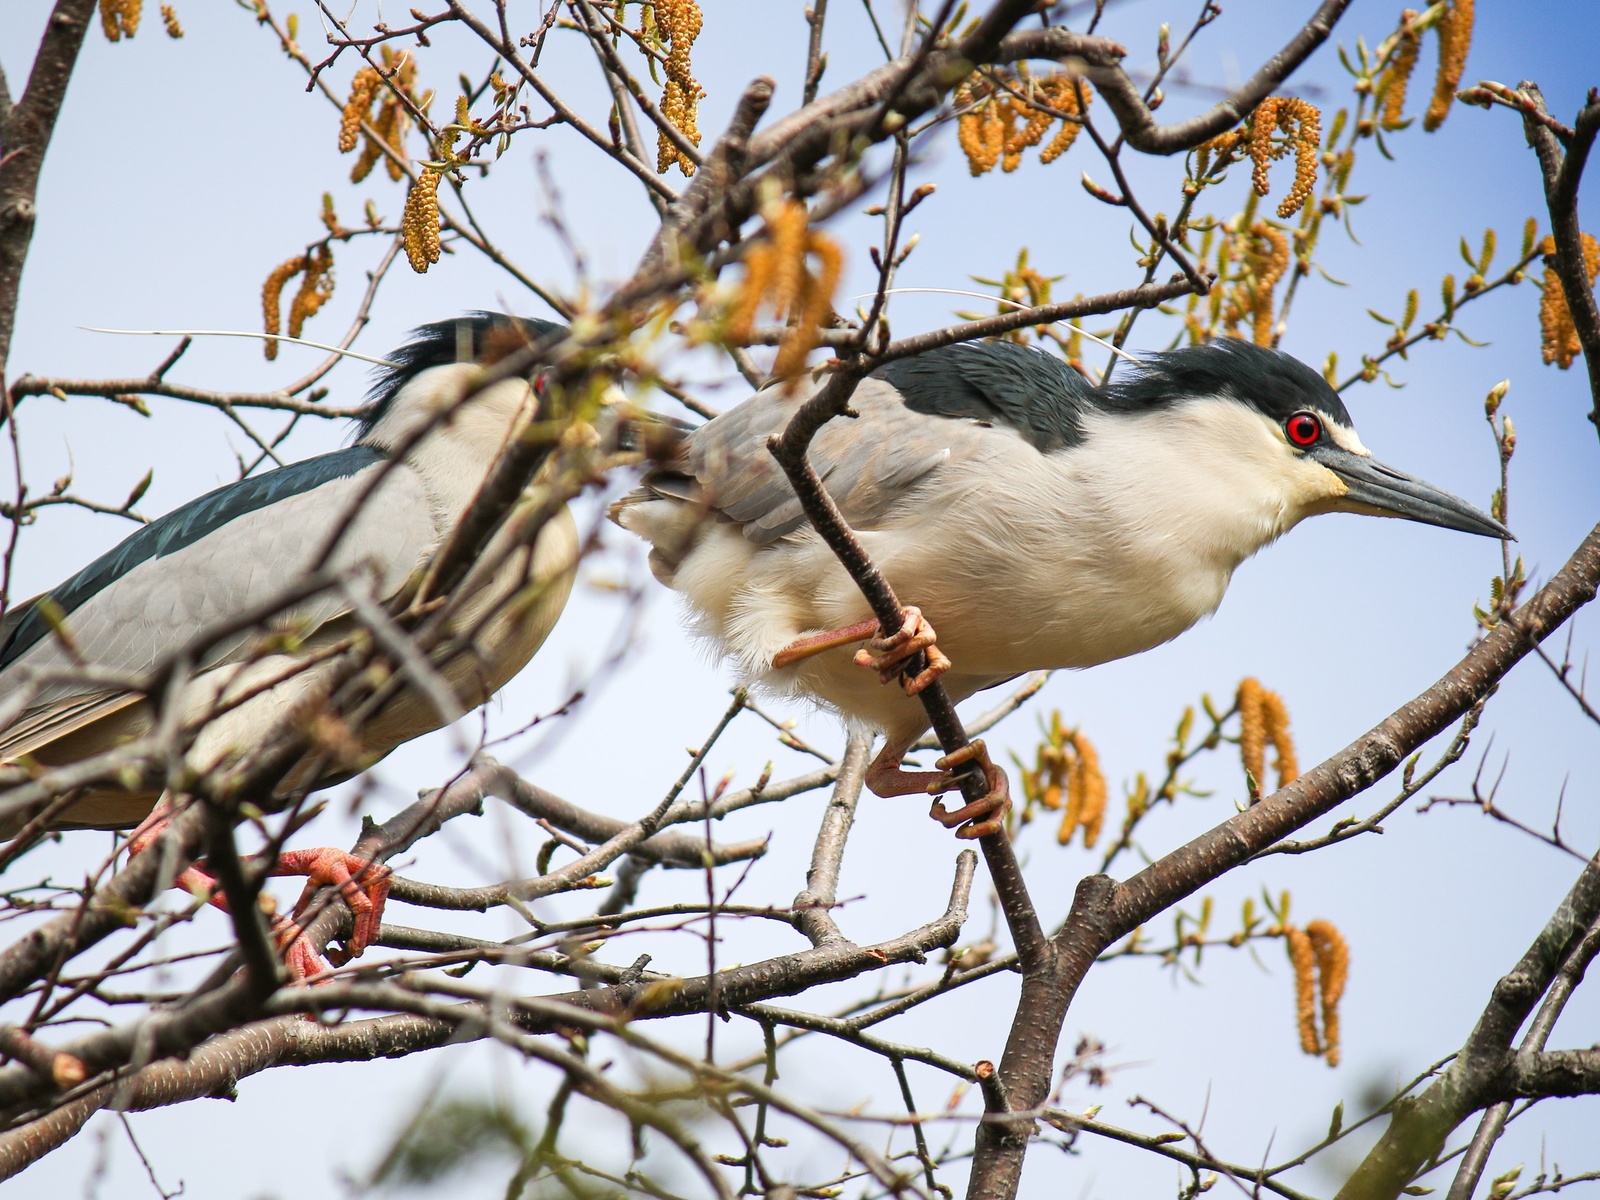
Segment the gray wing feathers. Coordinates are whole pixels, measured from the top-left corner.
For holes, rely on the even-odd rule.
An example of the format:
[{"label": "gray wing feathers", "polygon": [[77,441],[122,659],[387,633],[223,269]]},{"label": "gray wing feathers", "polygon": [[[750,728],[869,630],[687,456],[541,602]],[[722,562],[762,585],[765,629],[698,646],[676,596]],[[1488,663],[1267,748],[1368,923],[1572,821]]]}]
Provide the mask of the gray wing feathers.
[{"label": "gray wing feathers", "polygon": [[[916,484],[950,458],[951,446],[964,438],[968,428],[961,423],[914,413],[903,405],[897,392],[883,381],[868,379],[859,384],[851,404],[858,418],[838,418],[823,427],[811,444],[810,459],[847,521],[856,529],[877,529],[904,511]],[[688,469],[701,501],[743,527],[744,535],[757,544],[768,544],[799,528],[805,520],[799,501],[766,445],[768,437],[781,431],[805,396],[786,397],[775,387],[761,393],[695,431],[687,443]],[[649,493],[686,499],[683,476],[666,475],[643,485]]]},{"label": "gray wing feathers", "polygon": [[[242,515],[170,555],[145,560],[91,597],[70,615],[66,624],[85,660],[97,666],[125,672],[145,672],[208,626],[272,600],[311,568],[315,556],[370,485],[380,464]],[[421,480],[404,464],[393,467],[354,520],[329,566],[339,571],[366,565],[362,586],[378,600],[394,595],[437,543],[438,535]],[[44,670],[70,669],[72,661],[56,638],[48,637],[23,654],[0,677],[0,699],[16,687],[21,667]],[[344,596],[326,592],[293,608],[287,616],[316,628],[349,610]],[[89,685],[59,684],[41,693],[37,702],[58,701],[93,690]],[[251,640],[246,633],[216,646],[204,666],[224,661]]]},{"label": "gray wing feathers", "polygon": [[139,700],[136,694],[117,692],[95,691],[72,696],[52,704],[33,707],[0,731],[0,760],[14,759],[33,752],[123,709]]}]

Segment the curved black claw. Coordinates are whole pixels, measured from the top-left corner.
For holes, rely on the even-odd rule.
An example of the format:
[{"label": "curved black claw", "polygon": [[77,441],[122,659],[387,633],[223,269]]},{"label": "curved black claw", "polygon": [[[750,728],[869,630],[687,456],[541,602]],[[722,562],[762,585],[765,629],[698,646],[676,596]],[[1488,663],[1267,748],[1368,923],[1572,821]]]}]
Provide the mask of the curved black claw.
[{"label": "curved black claw", "polygon": [[1008,779],[1003,771],[992,763],[982,739],[976,739],[964,747],[938,760],[935,765],[942,775],[928,790],[942,794],[959,786],[955,770],[974,760],[981,765],[988,783],[988,792],[978,800],[949,811],[944,809],[940,798],[934,799],[929,815],[947,828],[955,829],[957,838],[975,839],[1002,832],[1011,804]]}]

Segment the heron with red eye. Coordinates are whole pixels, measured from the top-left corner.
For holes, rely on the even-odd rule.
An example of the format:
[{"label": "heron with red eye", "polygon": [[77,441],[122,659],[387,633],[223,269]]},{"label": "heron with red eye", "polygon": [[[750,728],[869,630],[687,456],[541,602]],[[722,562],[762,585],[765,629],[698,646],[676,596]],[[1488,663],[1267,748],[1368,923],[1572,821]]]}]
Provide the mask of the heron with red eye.
[{"label": "heron with red eye", "polygon": [[1302,412],[1290,417],[1285,424],[1285,434],[1290,443],[1298,447],[1305,448],[1312,446],[1321,438],[1323,430],[1321,420],[1312,413]]}]

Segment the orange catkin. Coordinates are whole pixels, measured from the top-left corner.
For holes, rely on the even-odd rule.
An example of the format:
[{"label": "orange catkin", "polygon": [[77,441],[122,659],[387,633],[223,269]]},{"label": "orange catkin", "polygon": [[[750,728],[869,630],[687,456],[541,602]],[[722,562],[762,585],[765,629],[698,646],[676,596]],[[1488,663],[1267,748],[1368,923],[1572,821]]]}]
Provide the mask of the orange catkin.
[{"label": "orange catkin", "polygon": [[[1257,195],[1265,197],[1270,191],[1269,171],[1271,162],[1294,153],[1296,164],[1294,181],[1277,210],[1279,218],[1286,219],[1300,210],[1310,196],[1316,181],[1321,135],[1321,112],[1307,101],[1293,97],[1271,96],[1265,98],[1249,116],[1245,130],[1208,140],[1196,149],[1203,152],[1231,150],[1243,143],[1253,164],[1252,181]],[[1282,141],[1274,142],[1274,135],[1283,134]]]},{"label": "orange catkin", "polygon": [[1315,956],[1310,938],[1305,931],[1293,926],[1286,926],[1284,930],[1287,952],[1295,974],[1297,1023],[1302,1049],[1306,1054],[1319,1056],[1323,1053],[1316,1022],[1316,991],[1314,974]]},{"label": "orange catkin", "polygon": [[289,337],[299,337],[307,320],[316,314],[331,296],[334,288],[332,251],[326,244],[315,247],[307,257],[301,285],[290,306],[287,329]]},{"label": "orange catkin", "polygon": [[[970,175],[981,176],[999,164],[1006,173],[1016,170],[1026,149],[1039,144],[1058,112],[1078,117],[1093,97],[1088,84],[1066,73],[1035,80],[996,72],[998,79],[1032,96],[1032,101],[1008,93],[991,81],[975,75],[960,83],[953,99],[958,110],[958,142],[968,162]],[[1063,120],[1060,129],[1040,153],[1040,163],[1051,163],[1069,149],[1083,127],[1079,121]]]},{"label": "orange catkin", "polygon": [[425,273],[431,264],[438,261],[441,252],[439,204],[437,194],[441,173],[426,167],[408,192],[401,223],[404,247],[411,267],[417,273]]},{"label": "orange catkin", "polygon": [[1251,298],[1252,330],[1254,344],[1264,347],[1271,347],[1273,340],[1273,294],[1275,287],[1286,271],[1289,263],[1289,244],[1285,233],[1257,220],[1250,231],[1268,247],[1267,252],[1257,256],[1254,273],[1254,286]]},{"label": "orange catkin", "polygon": [[1296,752],[1289,730],[1289,719],[1286,706],[1280,695],[1271,691],[1264,691],[1264,714],[1267,736],[1274,748],[1279,788],[1294,782],[1299,776]]},{"label": "orange catkin", "polygon": [[[1086,81],[1063,75],[1056,78],[1052,94],[1054,101],[1052,106],[1063,112],[1077,116],[1082,116],[1093,99],[1093,93]],[[1063,121],[1060,129],[1040,153],[1040,162],[1046,164],[1051,163],[1069,150],[1082,130],[1082,123],[1073,121]]]},{"label": "orange catkin", "polygon": [[1253,164],[1252,181],[1257,195],[1265,197],[1270,190],[1269,171],[1271,161],[1276,155],[1271,140],[1278,121],[1278,111],[1284,100],[1283,96],[1268,96],[1262,100],[1249,118],[1248,135],[1248,152]]},{"label": "orange catkin", "polygon": [[1297,98],[1288,98],[1279,109],[1278,123],[1293,147],[1296,161],[1295,176],[1289,192],[1280,204],[1277,212],[1280,219],[1287,219],[1300,210],[1310,196],[1317,178],[1318,153],[1321,138],[1320,111],[1308,102]]},{"label": "orange catkin", "polygon": [[108,41],[119,42],[123,37],[132,38],[136,34],[142,15],[142,0],[100,0],[100,12],[103,31]]},{"label": "orange catkin", "polygon": [[771,244],[763,243],[749,247],[744,256],[745,276],[737,301],[728,318],[727,329],[728,340],[736,344],[745,344],[748,340],[762,300],[770,289],[773,272],[774,254]]},{"label": "orange catkin", "polygon": [[[789,318],[790,326],[782,339],[774,366],[774,375],[789,380],[797,379],[804,368],[806,357],[816,345],[818,328],[831,314],[833,295],[842,272],[842,252],[834,241],[809,227],[809,216],[803,203],[789,198],[767,207],[765,238],[745,252],[745,278],[726,324],[726,337],[735,344],[748,341],[755,317],[765,303],[782,319]],[[814,274],[807,265],[808,258],[816,258],[819,267]]]},{"label": "orange catkin", "polygon": [[842,271],[842,252],[835,242],[814,230],[807,236],[803,252],[798,258],[803,263],[806,255],[814,256],[819,264],[818,272],[803,271],[797,321],[781,344],[773,366],[774,374],[781,378],[794,378],[803,370],[806,358],[815,344],[817,330],[832,312],[832,298]]},{"label": "orange catkin", "polygon": [[1298,779],[1297,757],[1289,728],[1289,718],[1286,706],[1280,695],[1263,687],[1256,678],[1245,678],[1239,685],[1236,702],[1240,718],[1239,740],[1242,764],[1255,784],[1252,799],[1259,799],[1266,789],[1266,748],[1269,744],[1274,748],[1279,788]]},{"label": "orange catkin", "polygon": [[[272,270],[263,285],[262,299],[264,330],[267,334],[277,334],[280,329],[280,316],[281,294],[288,280],[305,269],[309,263],[306,255],[299,255],[284,261]],[[278,342],[269,338],[263,343],[265,356],[269,361],[277,358]]]},{"label": "orange catkin", "polygon": [[1267,738],[1263,687],[1255,678],[1245,678],[1239,685],[1236,702],[1240,718],[1240,732],[1239,741],[1242,765],[1253,783],[1252,798],[1258,798],[1265,779],[1265,749]]},{"label": "orange catkin", "polygon": [[1406,9],[1401,14],[1400,40],[1388,67],[1380,78],[1377,90],[1380,97],[1379,124],[1385,130],[1396,130],[1403,122],[1403,112],[1410,78],[1419,60],[1421,37],[1412,27],[1419,14],[1416,10]]},{"label": "orange catkin", "polygon": [[1078,753],[1074,780],[1081,780],[1082,797],[1079,810],[1079,818],[1083,828],[1083,844],[1085,848],[1094,848],[1103,826],[1107,800],[1107,784],[1095,747],[1080,731],[1074,731],[1071,744]]},{"label": "orange catkin", "polygon": [[[698,101],[706,94],[692,75],[690,58],[692,47],[703,26],[703,15],[696,0],[652,0],[656,25],[669,45],[665,66],[667,79],[659,111],[692,143],[698,147],[701,137],[697,122]],[[676,148],[665,132],[658,132],[658,173],[664,173],[675,163],[685,177],[695,174],[694,162]]]},{"label": "orange catkin", "polygon": [[1006,99],[1012,115],[1008,123],[1004,148],[1003,171],[1011,172],[1020,166],[1024,149],[1037,145],[1052,122],[1053,118],[1050,113],[1015,97],[1010,97]]},{"label": "orange catkin", "polygon": [[1463,75],[1473,30],[1475,0],[1451,0],[1450,6],[1437,24],[1439,60],[1433,97],[1423,119],[1423,128],[1430,132],[1437,130],[1444,122],[1454,101],[1454,96]]},{"label": "orange catkin", "polygon": [[1338,1007],[1348,979],[1349,957],[1348,945],[1340,931],[1330,922],[1323,918],[1308,922],[1305,932],[1319,974],[1323,1049],[1329,1066],[1337,1066],[1340,1060],[1340,1029]]},{"label": "orange catkin", "polygon": [[359,139],[361,122],[369,116],[373,98],[380,81],[379,73],[376,68],[369,66],[358,70],[353,78],[351,95],[342,109],[338,145],[340,153],[347,153],[354,150]]},{"label": "orange catkin", "polygon": [[[1546,364],[1555,363],[1561,370],[1569,369],[1582,348],[1558,274],[1548,262],[1542,283],[1540,314],[1542,359]],[[1600,243],[1590,234],[1581,234],[1586,275],[1592,284],[1600,271]],[[1556,253],[1554,235],[1547,235],[1539,249],[1550,260]]]},{"label": "orange catkin", "polygon": [[999,114],[993,86],[975,75],[964,82],[956,90],[955,103],[964,110],[958,118],[958,142],[968,162],[970,174],[975,177],[985,174],[1000,161],[1005,145],[1005,126]]}]

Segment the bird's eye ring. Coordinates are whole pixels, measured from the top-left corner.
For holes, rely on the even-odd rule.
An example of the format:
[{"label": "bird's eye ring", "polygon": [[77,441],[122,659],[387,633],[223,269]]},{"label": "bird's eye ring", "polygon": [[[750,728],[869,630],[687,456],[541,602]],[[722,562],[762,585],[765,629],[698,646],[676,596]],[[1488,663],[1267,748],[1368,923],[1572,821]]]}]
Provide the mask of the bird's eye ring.
[{"label": "bird's eye ring", "polygon": [[1285,432],[1290,443],[1298,447],[1305,448],[1314,444],[1322,437],[1322,423],[1314,414],[1302,412],[1291,416],[1285,424]]}]

